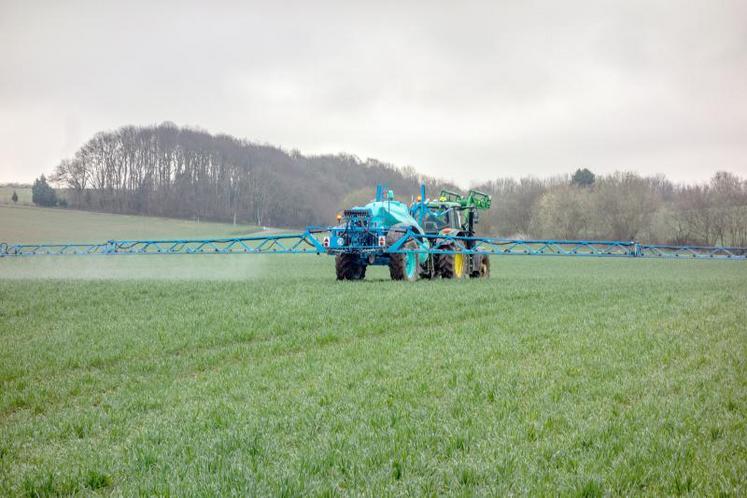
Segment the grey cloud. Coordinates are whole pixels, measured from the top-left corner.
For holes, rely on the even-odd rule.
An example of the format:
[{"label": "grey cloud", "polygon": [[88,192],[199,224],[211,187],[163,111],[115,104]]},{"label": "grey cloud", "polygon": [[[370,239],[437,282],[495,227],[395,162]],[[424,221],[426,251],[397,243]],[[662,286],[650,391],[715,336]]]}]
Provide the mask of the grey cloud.
[{"label": "grey cloud", "polygon": [[664,173],[679,181],[701,181],[720,168],[747,175],[747,6],[744,2],[608,1],[589,2],[43,2],[4,2],[0,4],[0,181],[29,180],[50,168],[95,132],[128,124],[148,124],[169,120],[314,153],[343,151],[416,167],[420,171],[466,183],[502,175],[552,175],[585,166],[599,172],[628,169],[650,174]]}]

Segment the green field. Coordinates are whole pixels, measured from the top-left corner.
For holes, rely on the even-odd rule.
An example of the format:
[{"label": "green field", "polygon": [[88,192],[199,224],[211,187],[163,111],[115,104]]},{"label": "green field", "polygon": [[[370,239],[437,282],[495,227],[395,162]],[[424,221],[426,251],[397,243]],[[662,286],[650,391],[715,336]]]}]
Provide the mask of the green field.
[{"label": "green field", "polygon": [[[0,259],[0,495],[110,494],[179,495],[505,495],[746,495],[747,483],[747,263],[535,257],[493,257],[490,280],[391,282],[385,270],[375,267],[363,282],[335,282],[332,258],[324,256],[272,256],[238,255]],[[47,235],[51,227],[39,221],[25,239]]]},{"label": "green field", "polygon": [[97,242],[113,239],[207,237],[240,236],[258,231],[257,227],[245,225],[236,225],[152,217],[109,214],[58,208],[43,208],[23,206],[0,206],[0,242]]}]

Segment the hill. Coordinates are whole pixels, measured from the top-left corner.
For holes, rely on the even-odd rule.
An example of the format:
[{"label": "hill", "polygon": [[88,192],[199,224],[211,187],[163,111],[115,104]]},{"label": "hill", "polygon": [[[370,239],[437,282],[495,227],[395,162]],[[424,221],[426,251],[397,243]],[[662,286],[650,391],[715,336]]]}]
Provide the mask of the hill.
[{"label": "hill", "polygon": [[213,135],[204,131],[177,127],[169,122],[157,126],[143,127],[127,126],[114,131],[97,134],[77,151],[73,158],[60,162],[53,179],[68,189],[68,202],[71,207],[110,212],[230,221],[234,219],[259,225],[300,227],[310,224],[328,224],[347,197],[370,199],[376,183],[384,183],[401,193],[415,193],[421,179],[438,188],[436,181],[418,176],[413,169],[400,168],[371,159],[363,161],[350,154],[307,156],[272,146],[258,144],[225,135]]}]

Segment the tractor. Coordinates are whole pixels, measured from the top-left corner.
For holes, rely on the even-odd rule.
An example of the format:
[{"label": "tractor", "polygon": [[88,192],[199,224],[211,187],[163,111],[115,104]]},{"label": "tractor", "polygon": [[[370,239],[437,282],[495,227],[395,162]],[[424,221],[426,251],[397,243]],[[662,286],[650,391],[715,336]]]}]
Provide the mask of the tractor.
[{"label": "tractor", "polygon": [[420,276],[426,278],[440,277],[445,278],[461,278],[468,276],[475,278],[487,278],[490,273],[490,262],[488,256],[464,251],[474,249],[475,226],[479,223],[479,210],[490,209],[491,199],[489,195],[476,190],[470,190],[466,196],[443,189],[437,199],[414,203],[411,208],[412,215],[419,218],[422,211],[422,226],[425,233],[434,237],[436,252],[422,269]]},{"label": "tractor", "polygon": [[383,185],[378,185],[375,200],[363,206],[344,210],[338,217],[338,225],[330,229],[329,236],[324,238],[323,244],[328,254],[334,254],[337,280],[359,280],[365,278],[367,265],[384,265],[389,267],[390,275],[393,280],[415,281],[419,278],[440,278],[487,277],[490,269],[488,256],[465,251],[472,249],[475,226],[478,221],[478,210],[490,208],[490,196],[472,189],[466,197],[444,189],[436,200],[425,199],[425,187],[421,184],[420,195],[410,206],[395,199],[392,190],[385,191]]}]

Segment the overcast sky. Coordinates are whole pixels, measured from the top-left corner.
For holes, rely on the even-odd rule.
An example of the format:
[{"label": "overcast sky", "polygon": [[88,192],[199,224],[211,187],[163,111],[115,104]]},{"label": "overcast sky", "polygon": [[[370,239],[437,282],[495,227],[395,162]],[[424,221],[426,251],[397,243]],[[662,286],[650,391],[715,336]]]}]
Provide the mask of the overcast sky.
[{"label": "overcast sky", "polygon": [[70,155],[96,132],[130,124],[156,124],[166,120],[310,153],[348,152],[363,158],[372,157],[461,183],[505,176],[549,176],[587,167],[599,173],[630,169],[645,174],[663,173],[677,181],[702,181],[721,169],[747,176],[747,1],[553,1],[293,2],[17,1],[0,0],[0,181],[29,181]]}]

